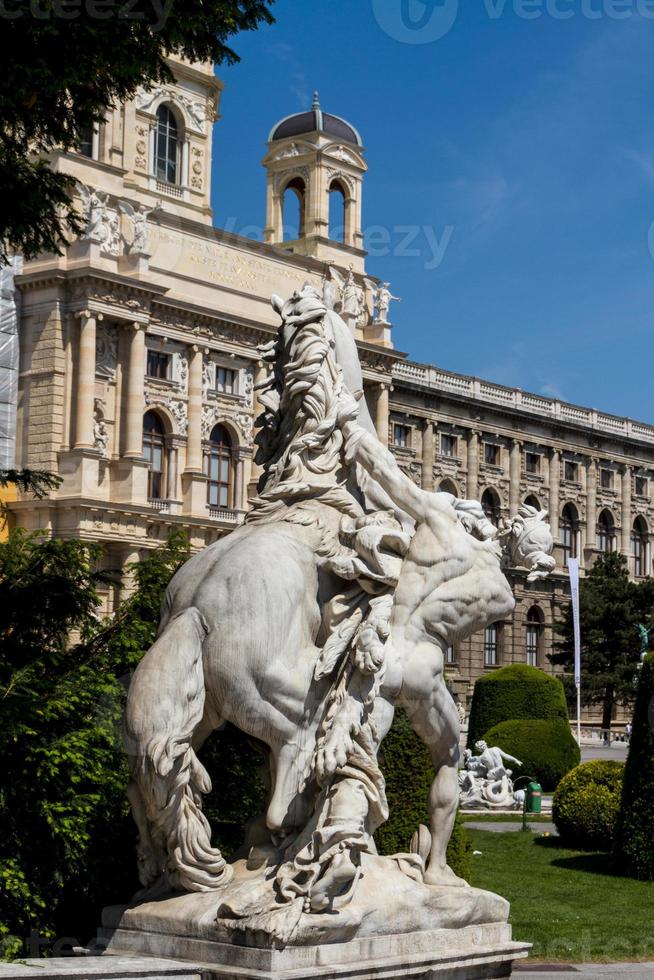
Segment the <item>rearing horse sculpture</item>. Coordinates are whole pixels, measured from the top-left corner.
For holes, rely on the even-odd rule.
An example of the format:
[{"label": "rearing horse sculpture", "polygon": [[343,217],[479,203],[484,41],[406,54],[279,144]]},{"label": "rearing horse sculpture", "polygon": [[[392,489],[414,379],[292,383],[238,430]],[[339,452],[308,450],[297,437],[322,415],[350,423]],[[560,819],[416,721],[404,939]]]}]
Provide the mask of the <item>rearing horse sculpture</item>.
[{"label": "rearing horse sculpture", "polygon": [[[228,721],[267,746],[271,789],[265,817],[251,828],[246,843],[276,869],[277,900],[301,896],[305,912],[332,908],[356,886],[361,852],[374,851],[371,835],[388,814],[376,752],[391,724],[395,707],[403,705],[416,732],[429,748],[436,773],[429,797],[431,851],[421,879],[428,885],[463,885],[446,864],[446,850],[458,803],[459,717],[442,675],[446,647],[510,613],[515,603],[501,567],[501,547],[479,504],[418,489],[375,435],[364,401],[356,347],[344,323],[307,287],[287,302],[272,300],[283,319],[277,340],[263,352],[273,369],[262,389],[258,461],[265,467],[247,523],[190,559],[171,581],[165,597],[158,638],[138,667],[130,689],[126,714],[126,741],[132,776],[129,794],[139,831],[140,876],[146,888],[162,881],[174,889],[192,891],[222,889],[233,869],[213,846],[201,801],[212,785],[196,753],[210,734]],[[524,552],[534,578],[543,574],[543,535],[536,558]],[[245,915],[248,911],[226,901],[224,914]]]}]

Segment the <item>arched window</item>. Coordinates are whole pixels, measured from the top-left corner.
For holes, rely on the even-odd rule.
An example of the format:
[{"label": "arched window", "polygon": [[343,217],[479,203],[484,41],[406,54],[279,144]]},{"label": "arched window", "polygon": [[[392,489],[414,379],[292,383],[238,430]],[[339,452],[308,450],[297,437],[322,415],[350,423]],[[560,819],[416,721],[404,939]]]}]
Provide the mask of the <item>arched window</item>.
[{"label": "arched window", "polygon": [[174,114],[170,107],[164,104],[157,111],[157,118],[155,148],[155,176],[160,180],[172,184],[179,184],[179,155],[180,151],[179,144],[178,125]]},{"label": "arched window", "polygon": [[225,427],[221,425],[216,425],[210,434],[209,451],[207,458],[207,474],[209,478],[207,486],[207,501],[209,506],[224,509],[231,508],[233,499],[233,480],[232,441]]},{"label": "arched window", "polygon": [[499,663],[501,652],[501,643],[502,623],[493,623],[484,630],[484,666],[495,666]]},{"label": "arched window", "polygon": [[600,513],[598,520],[597,533],[597,544],[598,550],[602,553],[607,553],[615,550],[615,523],[612,514],[606,509]]},{"label": "arched window", "polygon": [[165,430],[162,421],[154,411],[147,411],[143,420],[143,454],[149,464],[148,477],[148,498],[152,500],[163,499],[165,485],[164,480],[166,461]]},{"label": "arched window", "polygon": [[578,555],[578,543],[579,523],[577,510],[573,504],[567,503],[563,508],[560,519],[559,526],[559,535],[563,551],[564,566],[569,558],[576,558]]},{"label": "arched window", "polygon": [[306,189],[304,181],[299,177],[295,177],[287,184],[283,194],[282,207],[283,241],[290,241],[296,240],[304,235],[305,225],[305,211]]},{"label": "arched window", "polygon": [[487,488],[482,495],[481,502],[482,508],[486,516],[496,526],[499,522],[501,514],[501,504],[499,496],[496,491],[491,488]]},{"label": "arched window", "polygon": [[345,224],[346,190],[340,181],[334,179],[329,188],[329,239],[341,243],[345,243]]},{"label": "arched window", "polygon": [[527,613],[526,638],[526,654],[527,664],[531,666],[538,666],[541,652],[544,618],[542,611],[538,606],[532,606]]},{"label": "arched window", "polygon": [[459,494],[458,488],[454,482],[450,479],[445,479],[441,481],[439,486],[439,490],[450,494],[453,496],[458,498]]},{"label": "arched window", "polygon": [[525,498],[524,503],[529,506],[534,508],[540,511],[541,507],[540,502],[538,498],[535,494],[530,494]]},{"label": "arched window", "polygon": [[631,547],[633,559],[633,569],[635,577],[643,577],[649,574],[649,562],[648,558],[649,546],[649,536],[647,524],[642,516],[638,516],[635,520],[633,525],[631,537]]}]

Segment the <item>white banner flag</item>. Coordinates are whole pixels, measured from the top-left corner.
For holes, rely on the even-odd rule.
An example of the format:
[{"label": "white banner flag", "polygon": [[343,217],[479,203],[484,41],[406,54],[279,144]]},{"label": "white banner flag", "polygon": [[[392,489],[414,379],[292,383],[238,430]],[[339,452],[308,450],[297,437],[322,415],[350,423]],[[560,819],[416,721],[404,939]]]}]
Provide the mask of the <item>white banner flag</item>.
[{"label": "white banner flag", "polygon": [[574,671],[577,690],[580,688],[581,676],[581,652],[580,629],[579,596],[579,562],[578,558],[568,557],[567,562],[570,582],[573,614],[574,640],[574,648],[575,666]]}]

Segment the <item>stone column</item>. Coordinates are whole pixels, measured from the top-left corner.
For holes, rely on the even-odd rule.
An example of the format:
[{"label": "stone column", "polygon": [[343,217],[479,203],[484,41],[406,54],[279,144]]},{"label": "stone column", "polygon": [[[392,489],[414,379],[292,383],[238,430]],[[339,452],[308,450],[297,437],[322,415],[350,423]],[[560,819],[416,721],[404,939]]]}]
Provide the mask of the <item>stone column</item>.
[{"label": "stone column", "polygon": [[389,384],[380,384],[376,402],[376,413],[375,422],[377,434],[379,439],[384,446],[388,446],[389,408]]},{"label": "stone column", "polygon": [[144,396],[145,350],[145,325],[135,322],[131,327],[128,358],[126,402],[125,445],[125,456],[129,458],[141,458],[143,447],[143,419],[145,403]]},{"label": "stone column", "polygon": [[595,550],[597,543],[597,461],[594,457],[587,461],[586,496],[586,547],[591,550]]},{"label": "stone column", "polygon": [[434,489],[434,468],[435,450],[434,427],[432,420],[426,419],[424,425],[422,435],[422,489],[430,491]]},{"label": "stone column", "polygon": [[172,501],[177,499],[178,454],[178,445],[172,444],[168,451],[168,468],[167,477],[166,496],[167,500]]},{"label": "stone column", "polygon": [[631,567],[631,537],[632,509],[631,490],[632,470],[629,465],[625,465],[622,471],[621,482],[621,552],[628,560]]},{"label": "stone column", "polygon": [[560,490],[560,451],[552,448],[551,453],[549,471],[549,518],[552,535],[556,544],[559,540],[559,512]]},{"label": "stone column", "polygon": [[244,509],[243,493],[244,481],[244,460],[240,450],[237,450],[237,454],[234,461],[235,467],[233,509],[240,510]]},{"label": "stone column", "polygon": [[188,428],[185,473],[202,473],[202,412],[203,350],[194,344],[190,350],[188,388]]},{"label": "stone column", "polygon": [[64,400],[61,449],[65,451],[70,449],[71,444],[73,377],[73,342],[74,321],[71,316],[67,315],[64,322]]},{"label": "stone column", "polygon": [[95,387],[96,324],[96,317],[88,311],[84,311],[79,317],[80,322],[78,360],[77,393],[75,443],[75,449],[92,449],[94,444],[93,427],[94,420],[93,414]]},{"label": "stone column", "polygon": [[511,444],[510,455],[510,478],[509,501],[509,509],[511,517],[516,514],[520,506],[520,486],[521,464],[521,443],[518,439],[514,439]]},{"label": "stone column", "polygon": [[479,489],[479,433],[475,430],[470,430],[467,443],[467,494],[469,498],[474,500],[478,499]]}]

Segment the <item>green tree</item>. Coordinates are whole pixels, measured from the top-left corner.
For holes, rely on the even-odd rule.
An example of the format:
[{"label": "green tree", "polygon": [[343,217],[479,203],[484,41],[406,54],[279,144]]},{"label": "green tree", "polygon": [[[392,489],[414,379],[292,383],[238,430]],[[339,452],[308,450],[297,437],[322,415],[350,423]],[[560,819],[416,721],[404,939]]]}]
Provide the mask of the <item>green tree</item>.
[{"label": "green tree", "polygon": [[136,888],[135,835],[125,796],[127,772],[120,739],[121,710],[130,672],[155,636],[160,600],[167,582],[187,553],[187,541],[179,535],[130,570],[135,589],[109,621],[98,618],[100,576],[96,571],[102,548],[75,540],[54,539],[17,529],[0,546],[0,752],[3,762],[0,786],[0,935],[5,956],[21,954],[30,931],[36,930],[46,942],[65,935],[84,942],[93,935],[101,905],[129,897]]},{"label": "green tree", "polygon": [[[37,499],[42,499],[51,491],[56,489],[62,483],[62,478],[47,471],[11,468],[13,469],[0,469],[0,490],[12,486],[25,493],[29,493]],[[8,509],[6,503],[0,499],[0,531],[4,529],[7,519]]]},{"label": "green tree", "polygon": [[37,5],[21,0],[9,0],[3,6],[0,39],[0,60],[4,67],[0,87],[0,184],[3,189],[3,207],[0,219],[0,259],[12,252],[22,252],[28,259],[44,251],[60,253],[69,229],[78,234],[82,229],[81,220],[71,203],[72,177],[50,169],[48,156],[53,150],[73,150],[93,124],[101,121],[107,108],[133,96],[137,88],[171,80],[172,76],[164,58],[171,53],[195,61],[232,64],[240,59],[227,44],[236,33],[273,22],[269,9],[273,0],[184,0],[92,2],[75,4],[60,0],[40,0]]},{"label": "green tree", "polygon": [[640,673],[632,736],[625,771],[620,811],[616,837],[616,851],[621,867],[631,876],[643,880],[654,881],[654,838],[652,832],[654,821],[654,652],[646,656]]},{"label": "green tree", "polygon": [[[584,704],[602,704],[602,728],[610,729],[613,712],[616,704],[632,702],[635,694],[635,681],[641,646],[638,624],[652,622],[653,584],[650,579],[636,585],[629,577],[626,558],[617,552],[599,555],[588,575],[580,583],[580,616],[582,659],[582,700]],[[569,672],[574,668],[574,646],[572,608],[570,604],[566,609],[562,622],[555,625],[562,638],[549,658],[555,664],[564,665]],[[566,681],[569,695],[571,695],[571,677]]]}]

